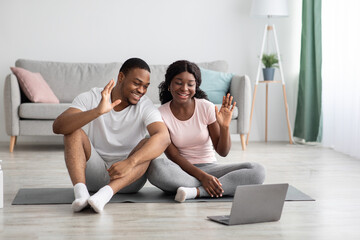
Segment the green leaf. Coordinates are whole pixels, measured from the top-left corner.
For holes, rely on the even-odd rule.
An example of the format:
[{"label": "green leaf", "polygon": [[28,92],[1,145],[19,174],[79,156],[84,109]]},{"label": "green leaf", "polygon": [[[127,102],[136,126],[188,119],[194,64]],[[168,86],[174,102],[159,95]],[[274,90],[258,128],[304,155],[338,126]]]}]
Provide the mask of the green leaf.
[{"label": "green leaf", "polygon": [[262,62],[266,68],[277,67],[278,67],[278,59],[276,54],[263,54],[262,58]]}]

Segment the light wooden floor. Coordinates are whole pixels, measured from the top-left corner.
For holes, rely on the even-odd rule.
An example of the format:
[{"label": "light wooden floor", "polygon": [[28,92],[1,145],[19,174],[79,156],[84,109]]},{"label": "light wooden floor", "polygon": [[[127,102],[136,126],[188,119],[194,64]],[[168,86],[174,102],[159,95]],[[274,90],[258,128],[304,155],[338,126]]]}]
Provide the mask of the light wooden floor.
[{"label": "light wooden floor", "polygon": [[69,205],[12,206],[11,203],[19,188],[42,187],[71,187],[70,181],[64,163],[62,146],[46,145],[27,145],[20,142],[15,148],[14,153],[10,154],[6,143],[0,144],[0,157],[3,161],[5,202],[4,208],[0,210],[0,239],[149,239],[360,239],[360,161],[329,149],[314,146],[292,145],[285,143],[251,143],[245,152],[241,151],[241,142],[234,142],[231,152],[228,157],[219,159],[223,163],[246,161],[255,161],[264,165],[267,170],[266,183],[289,183],[316,199],[316,202],[286,202],[281,220],[277,222],[234,226],[230,227],[205,220],[207,215],[229,214],[231,203],[187,203],[183,204],[171,203],[153,203],[149,204],[133,203],[116,203],[107,205],[102,215],[93,213],[90,209],[80,213],[73,213]]}]

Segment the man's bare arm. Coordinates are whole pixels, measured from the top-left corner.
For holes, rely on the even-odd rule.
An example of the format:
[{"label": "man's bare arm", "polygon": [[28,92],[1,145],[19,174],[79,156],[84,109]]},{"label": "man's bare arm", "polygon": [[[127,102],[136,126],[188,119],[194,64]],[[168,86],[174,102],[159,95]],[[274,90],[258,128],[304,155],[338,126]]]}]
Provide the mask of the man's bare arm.
[{"label": "man's bare arm", "polygon": [[154,159],[163,153],[168,146],[171,142],[168,130],[164,123],[160,122],[155,122],[147,126],[148,131],[150,135],[150,137],[142,147],[128,158],[122,161],[115,163],[108,169],[111,180],[123,177],[129,173],[132,169],[134,167],[140,164],[150,160]]},{"label": "man's bare arm", "polygon": [[115,85],[113,78],[104,88],[101,93],[102,99],[97,107],[88,111],[82,111],[78,109],[74,108],[70,108],[57,117],[53,124],[53,132],[57,134],[69,134],[80,128],[84,126],[101,115],[108,112],[121,102],[121,100],[117,100],[112,103],[110,103],[111,92]]},{"label": "man's bare arm", "polygon": [[76,108],[69,108],[56,118],[56,119],[53,124],[53,132],[56,134],[65,134],[63,135],[69,134],[75,131],[76,130],[81,128],[90,122],[95,119],[100,115],[96,108],[91,110],[87,111],[84,112]]},{"label": "man's bare arm", "polygon": [[163,122],[155,122],[147,126],[147,129],[150,135],[150,137],[148,141],[144,144],[144,146],[132,155],[129,158],[137,165],[150,160],[154,159],[163,153],[168,146],[169,146],[171,142],[168,130],[166,126]]}]

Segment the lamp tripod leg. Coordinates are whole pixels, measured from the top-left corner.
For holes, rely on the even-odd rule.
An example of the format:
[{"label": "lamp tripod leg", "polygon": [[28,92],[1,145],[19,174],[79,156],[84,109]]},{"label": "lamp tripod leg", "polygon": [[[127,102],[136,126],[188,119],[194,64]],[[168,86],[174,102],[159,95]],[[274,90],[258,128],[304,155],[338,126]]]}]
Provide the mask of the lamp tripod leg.
[{"label": "lamp tripod leg", "polygon": [[286,115],[288,129],[289,139],[289,143],[292,144],[293,144],[292,136],[291,131],[291,127],[290,123],[289,114],[287,100],[285,86],[285,84],[281,85],[283,86],[283,90],[284,100]]},{"label": "lamp tripod leg", "polygon": [[248,135],[247,133],[246,145],[248,145],[249,138],[251,127],[252,120],[254,108],[255,101],[257,89],[258,85],[256,84],[254,88],[254,92],[252,102],[251,112],[250,117],[249,128]]},{"label": "lamp tripod leg", "polygon": [[266,112],[265,116],[266,114],[265,125],[265,142],[267,142],[268,138],[268,89],[269,87],[267,82],[266,84],[266,101],[265,106],[266,104],[265,108],[266,106]]}]

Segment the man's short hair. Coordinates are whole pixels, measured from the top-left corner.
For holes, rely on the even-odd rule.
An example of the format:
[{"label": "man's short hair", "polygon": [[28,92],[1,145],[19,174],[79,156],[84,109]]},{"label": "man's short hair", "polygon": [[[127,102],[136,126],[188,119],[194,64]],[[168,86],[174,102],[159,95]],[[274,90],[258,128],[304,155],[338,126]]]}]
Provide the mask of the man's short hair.
[{"label": "man's short hair", "polygon": [[125,75],[127,75],[128,72],[133,69],[138,68],[146,70],[151,73],[149,65],[143,60],[139,58],[131,58],[127,60],[126,60],[121,67],[119,72],[121,72]]}]

